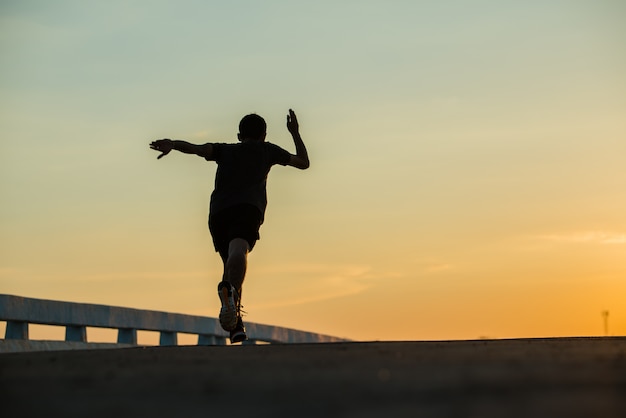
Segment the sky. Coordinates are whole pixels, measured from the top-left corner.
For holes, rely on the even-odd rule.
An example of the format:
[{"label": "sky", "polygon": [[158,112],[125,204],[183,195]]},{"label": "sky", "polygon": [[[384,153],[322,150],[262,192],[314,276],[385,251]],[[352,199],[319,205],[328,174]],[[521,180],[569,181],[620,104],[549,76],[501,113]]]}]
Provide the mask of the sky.
[{"label": "sky", "polygon": [[207,212],[216,166],[198,157],[174,152],[160,160],[147,144],[157,138],[183,139],[194,143],[235,142],[240,117],[257,112],[268,121],[268,140],[295,153],[284,119],[290,107],[296,111],[311,160],[310,170],[274,167],[268,181],[269,205],[260,240],[251,255],[244,290],[245,320],[362,340],[435,340],[605,335],[602,312],[608,311],[608,335],[626,335],[626,26],[626,3],[618,0],[332,1],[88,1],[0,0],[0,293],[38,298],[94,303],[216,317],[220,307],[216,289],[223,270],[207,229]]}]

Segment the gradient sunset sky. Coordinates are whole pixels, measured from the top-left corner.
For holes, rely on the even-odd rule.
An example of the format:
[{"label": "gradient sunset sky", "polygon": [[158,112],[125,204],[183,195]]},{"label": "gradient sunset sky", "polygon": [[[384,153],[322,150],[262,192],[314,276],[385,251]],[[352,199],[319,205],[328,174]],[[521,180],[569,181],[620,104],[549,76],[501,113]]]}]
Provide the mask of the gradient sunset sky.
[{"label": "gradient sunset sky", "polygon": [[235,142],[239,118],[255,111],[268,121],[268,140],[294,152],[284,121],[289,107],[296,111],[312,163],[307,172],[276,166],[269,175],[269,208],[259,243],[250,256],[244,298],[248,321],[284,326],[359,340],[409,340],[604,335],[602,311],[609,311],[609,334],[626,335],[626,2],[617,0],[471,1],[131,1],[1,0],[0,11],[0,293],[215,316],[220,308],[215,288],[223,270],[207,229],[207,208],[216,166],[197,157],[174,153],[158,161],[148,142],[163,137],[199,142]]}]

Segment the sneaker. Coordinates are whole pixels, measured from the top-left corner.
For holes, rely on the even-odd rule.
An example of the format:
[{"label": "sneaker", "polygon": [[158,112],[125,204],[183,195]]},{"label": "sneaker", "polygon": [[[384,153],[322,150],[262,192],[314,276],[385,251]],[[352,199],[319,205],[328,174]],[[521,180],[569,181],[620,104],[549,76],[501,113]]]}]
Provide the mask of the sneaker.
[{"label": "sneaker", "polygon": [[235,289],[230,282],[223,281],[218,284],[218,294],[222,305],[220,310],[219,317],[220,324],[225,331],[232,331],[237,327],[239,318],[236,299],[237,297]]},{"label": "sneaker", "polygon": [[248,339],[246,334],[244,325],[240,316],[237,320],[237,322],[236,327],[232,330],[230,332],[230,338],[231,344],[232,344],[245,341]]}]

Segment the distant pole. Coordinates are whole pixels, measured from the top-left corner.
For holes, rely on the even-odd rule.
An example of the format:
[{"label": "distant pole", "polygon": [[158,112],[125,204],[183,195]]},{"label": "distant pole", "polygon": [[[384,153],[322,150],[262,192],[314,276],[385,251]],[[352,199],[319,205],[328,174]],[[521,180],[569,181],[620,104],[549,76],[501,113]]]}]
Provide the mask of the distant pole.
[{"label": "distant pole", "polygon": [[602,313],[604,325],[604,332],[605,336],[608,336],[608,323],[609,311],[607,310],[603,310]]}]

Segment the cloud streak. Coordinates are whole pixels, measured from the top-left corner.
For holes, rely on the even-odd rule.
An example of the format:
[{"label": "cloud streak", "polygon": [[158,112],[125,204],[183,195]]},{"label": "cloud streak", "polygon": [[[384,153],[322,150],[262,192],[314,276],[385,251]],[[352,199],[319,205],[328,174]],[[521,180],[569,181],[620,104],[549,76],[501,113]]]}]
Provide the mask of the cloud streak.
[{"label": "cloud streak", "polygon": [[605,231],[581,231],[577,232],[560,234],[547,234],[538,236],[539,239],[546,241],[565,243],[586,243],[608,245],[621,245],[626,244],[626,234],[622,233]]},{"label": "cloud streak", "polygon": [[[306,276],[306,280],[299,282],[297,287],[285,287],[276,292],[275,290],[269,295],[259,295],[258,300],[267,301],[254,306],[253,309],[269,309],[304,304],[354,295],[365,291],[372,286],[374,277],[381,277],[378,275],[374,276],[371,267],[362,265],[322,265],[288,265],[264,270],[263,274],[270,274],[276,277],[284,275],[292,277],[295,272],[302,276]],[[291,293],[297,288],[297,296]]]}]

